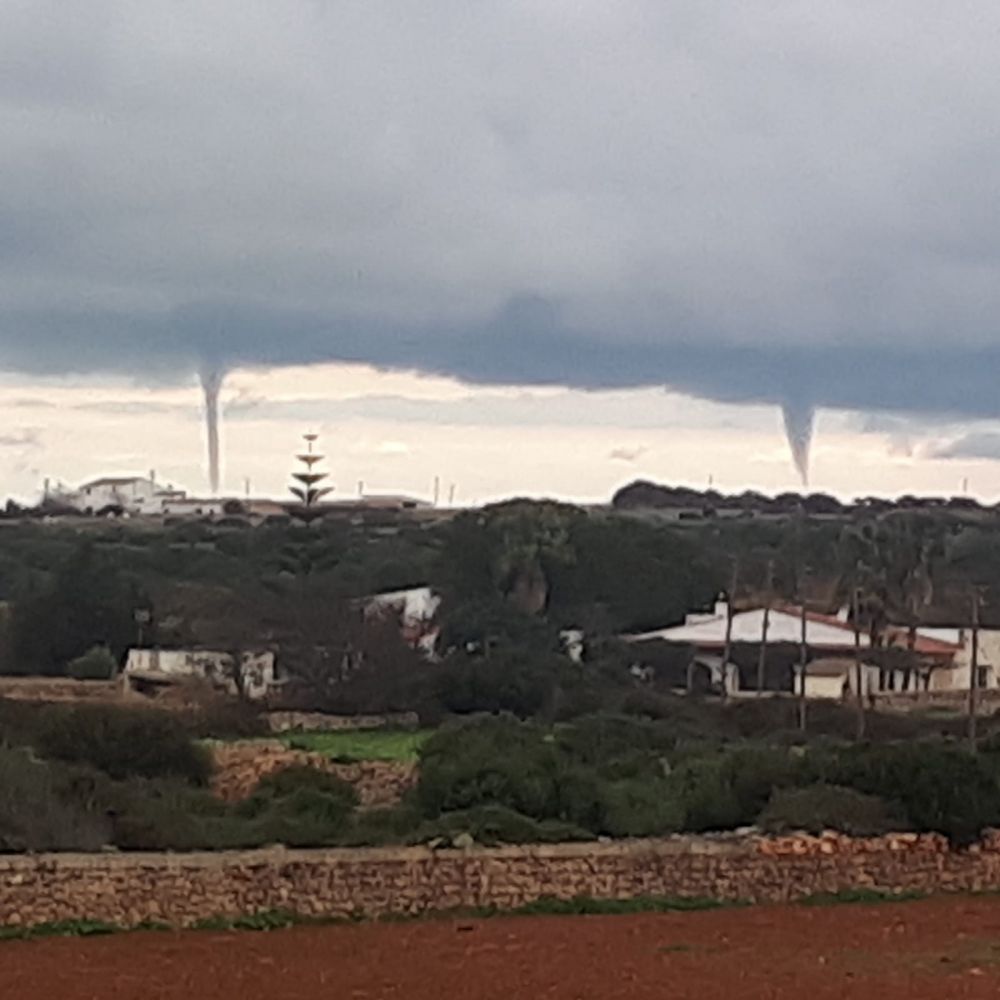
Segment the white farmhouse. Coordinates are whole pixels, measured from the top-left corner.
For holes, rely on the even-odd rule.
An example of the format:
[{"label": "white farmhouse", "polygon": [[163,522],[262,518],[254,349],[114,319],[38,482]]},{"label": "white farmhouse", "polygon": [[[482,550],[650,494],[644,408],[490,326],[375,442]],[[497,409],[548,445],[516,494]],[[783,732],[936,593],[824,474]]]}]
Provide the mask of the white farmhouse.
[{"label": "white farmhouse", "polygon": [[83,513],[93,515],[108,511],[120,511],[132,515],[158,515],[163,513],[165,504],[182,501],[186,495],[183,491],[158,483],[154,471],[147,476],[105,477],[92,480],[73,491],[57,494],[55,498]]},{"label": "white farmhouse", "polygon": [[[853,669],[855,638],[853,626],[848,622],[846,610],[834,616],[782,605],[770,608],[756,607],[734,612],[729,627],[731,644],[801,645],[804,639],[808,652],[805,692],[807,697],[843,697],[856,687]],[[919,671],[905,670],[881,671],[873,665],[863,666],[862,691],[953,690],[968,686],[968,647],[956,630],[918,629],[914,649],[926,666]],[[739,674],[733,663],[722,664],[730,609],[724,601],[719,601],[711,612],[687,614],[684,624],[623,637],[636,646],[659,642],[693,646],[696,662],[708,671],[714,686],[723,686],[730,695],[739,695]],[[906,648],[909,642],[905,627],[889,626],[885,636],[887,646]],[[861,633],[857,644],[867,653],[871,645],[868,635]],[[992,667],[981,675],[984,687],[994,684]],[[1000,632],[995,651],[1000,658]]]},{"label": "white farmhouse", "polygon": [[238,675],[234,668],[232,655],[225,652],[205,650],[168,650],[143,648],[130,650],[122,676],[122,682],[126,691],[138,693],[154,693],[163,688],[191,679],[206,681],[215,687],[234,695],[241,694],[251,700],[262,700],[276,688],[275,658],[273,652],[244,653]]}]

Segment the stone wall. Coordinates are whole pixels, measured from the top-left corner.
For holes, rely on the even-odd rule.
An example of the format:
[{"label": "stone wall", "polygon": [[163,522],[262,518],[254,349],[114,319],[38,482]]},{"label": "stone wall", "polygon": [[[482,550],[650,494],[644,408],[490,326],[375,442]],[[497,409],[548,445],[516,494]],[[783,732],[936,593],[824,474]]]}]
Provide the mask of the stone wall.
[{"label": "stone wall", "polygon": [[428,848],[249,852],[179,855],[52,855],[0,857],[0,927],[88,918],[131,927],[150,920],[183,927],[208,918],[281,910],[316,916],[377,916],[491,906],[511,909],[542,897],[619,899],[640,896],[680,896],[779,903],[818,893],[870,888],[893,892],[940,892],[1000,889],[1000,839],[993,836],[969,851],[951,851],[938,836],[901,835],[871,840],[856,840],[830,835],[822,838],[680,837],[649,841],[434,851]]},{"label": "stone wall", "polygon": [[313,712],[289,711],[271,711],[266,714],[266,720],[271,732],[277,733],[294,732],[338,732],[352,730],[362,730],[367,731],[393,729],[416,730],[419,726],[419,718],[416,713],[411,712],[380,715],[342,716]]},{"label": "stone wall", "polygon": [[337,763],[322,754],[290,749],[280,742],[256,740],[215,745],[212,749],[215,768],[212,786],[215,793],[226,801],[239,801],[250,795],[264,776],[291,766],[309,766],[335,775],[353,785],[357,792],[362,806],[368,808],[397,804],[405,791],[415,784],[417,777],[416,763],[389,761],[361,761],[354,763]]},{"label": "stone wall", "polygon": [[12,700],[45,703],[120,703],[123,699],[121,685],[116,681],[89,681],[66,678],[32,677],[0,677],[0,698]]}]

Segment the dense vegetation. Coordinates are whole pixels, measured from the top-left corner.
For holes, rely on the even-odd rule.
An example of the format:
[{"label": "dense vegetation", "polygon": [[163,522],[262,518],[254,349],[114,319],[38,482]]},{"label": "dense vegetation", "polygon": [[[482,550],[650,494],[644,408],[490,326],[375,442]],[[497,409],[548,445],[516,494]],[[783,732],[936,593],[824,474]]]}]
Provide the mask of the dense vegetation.
[{"label": "dense vegetation", "polygon": [[145,709],[89,707],[43,709],[0,703],[5,746],[0,746],[0,851],[130,849],[220,849],[280,843],[295,846],[398,843],[529,842],[727,831],[756,824],[769,831],[838,829],[861,836],[895,830],[938,831],[960,844],[974,840],[985,827],[1000,824],[1000,754],[995,752],[997,725],[991,721],[978,754],[950,739],[949,724],[926,719],[876,717],[872,742],[852,745],[843,735],[851,730],[850,713],[828,705],[809,740],[789,729],[779,703],[720,706],[677,699],[660,720],[600,713],[553,725],[504,715],[478,716],[450,723],[420,744],[420,782],[401,806],[360,811],[353,788],[328,775],[298,766],[272,775],[243,803],[227,806],[207,791],[208,759],[181,716]]},{"label": "dense vegetation", "polygon": [[[205,645],[232,652],[271,646],[291,679],[284,695],[290,705],[346,713],[416,710],[426,728],[441,728],[419,746],[422,778],[411,798],[394,810],[360,811],[349,787],[311,774],[291,773],[266,784],[239,808],[221,804],[207,791],[208,763],[194,737],[253,734],[258,721],[244,705],[185,717],[103,708],[29,710],[0,703],[0,849],[192,848],[246,845],[540,840],[727,830],[754,823],[772,829],[835,827],[859,834],[900,827],[940,831],[962,843],[1000,819],[1000,746],[992,720],[984,720],[978,752],[957,743],[959,720],[869,714],[865,743],[851,744],[856,727],[852,709],[832,704],[810,706],[808,732],[802,732],[790,701],[764,699],[734,704],[672,694],[685,672],[685,650],[665,651],[649,677],[633,677],[631,651],[616,635],[672,623],[736,585],[735,598],[801,599],[831,609],[854,587],[863,591],[864,626],[876,637],[881,622],[963,622],[971,585],[987,594],[983,621],[1000,620],[987,590],[1000,572],[1000,532],[988,514],[946,509],[708,521],[691,525],[635,513],[588,512],[562,504],[513,501],[426,526],[395,516],[375,524],[328,520],[311,524],[188,523],[156,529],[129,524],[7,522],[0,526],[0,671],[94,678],[109,676],[132,644]],[[426,583],[442,593],[440,659],[427,663],[402,641],[397,627],[372,624],[357,613],[356,597]],[[586,655],[577,663],[561,648],[560,630],[569,626],[587,632]],[[793,652],[773,649],[767,669],[786,672]],[[755,649],[733,649],[735,662],[753,670]]]},{"label": "dense vegetation", "polygon": [[[588,513],[569,505],[512,501],[425,526],[401,516],[373,524],[331,519],[311,524],[184,523],[156,528],[120,522],[4,522],[0,528],[0,671],[53,674],[99,675],[108,667],[102,649],[120,663],[125,650],[140,639],[165,645],[212,644],[228,650],[246,642],[281,647],[285,659],[300,662],[301,673],[315,675],[325,664],[303,662],[319,645],[357,645],[368,640],[350,634],[349,614],[329,615],[329,609],[366,594],[430,583],[446,596],[442,619],[446,649],[497,647],[517,652],[555,649],[558,629],[575,626],[598,638],[672,624],[735,586],[735,599],[807,600],[815,607],[831,610],[857,585],[865,588],[866,620],[957,624],[968,620],[970,585],[984,592],[983,622],[1000,621],[989,594],[1000,593],[1000,522],[985,512],[939,509],[854,514],[849,520],[806,515],[686,524],[634,513]],[[365,699],[364,684],[357,679],[354,692],[337,689],[347,708]],[[363,659],[399,663],[399,651],[383,648]]]}]

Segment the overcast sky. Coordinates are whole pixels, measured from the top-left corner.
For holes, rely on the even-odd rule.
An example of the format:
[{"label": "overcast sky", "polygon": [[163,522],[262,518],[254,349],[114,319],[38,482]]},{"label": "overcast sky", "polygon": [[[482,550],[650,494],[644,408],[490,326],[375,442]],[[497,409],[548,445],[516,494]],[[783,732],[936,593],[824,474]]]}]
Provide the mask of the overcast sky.
[{"label": "overcast sky", "polygon": [[812,485],[841,492],[917,490],[999,492],[1000,140],[1000,6],[981,0],[770,0],[436,0],[432,4],[296,0],[0,1],[0,491],[25,493],[41,474],[70,479],[131,466],[172,468],[196,491],[203,480],[194,372],[207,365],[227,370],[227,485],[253,474],[277,492],[290,442],[307,426],[324,427],[343,491],[370,468],[382,487],[424,489],[435,473],[467,482],[470,496],[526,491],[598,496],[634,474],[780,488],[796,485],[779,414],[820,415],[812,462]]}]

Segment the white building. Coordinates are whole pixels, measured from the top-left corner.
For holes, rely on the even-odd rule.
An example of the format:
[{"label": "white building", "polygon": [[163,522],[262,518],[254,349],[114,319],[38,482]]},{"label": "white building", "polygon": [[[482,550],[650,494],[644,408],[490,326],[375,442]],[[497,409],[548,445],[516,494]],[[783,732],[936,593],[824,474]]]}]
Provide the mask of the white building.
[{"label": "white building", "polygon": [[442,598],[428,586],[381,593],[367,598],[362,601],[366,618],[391,617],[398,619],[404,640],[412,647],[431,657],[434,653],[440,632],[436,619]]},{"label": "white building", "polygon": [[[863,684],[865,691],[954,690],[968,687],[969,643],[964,644],[958,630],[918,629],[914,649],[926,666],[918,673],[905,670],[882,670],[870,664],[865,667]],[[822,663],[815,678],[806,682],[806,696],[841,697],[855,686],[853,671],[847,672],[846,663],[853,663],[855,634],[844,610],[837,616],[805,611],[805,641],[808,652],[807,675],[811,673],[813,663]],[[697,663],[708,670],[713,683],[734,695],[739,693],[739,674],[732,663],[723,665],[729,610],[726,602],[719,601],[711,612],[687,614],[685,624],[623,637],[635,645],[660,642],[693,646]],[[766,614],[762,606],[733,613],[729,644],[803,644],[803,609],[782,605],[771,608]],[[888,646],[907,648],[909,640],[906,628],[891,625],[884,636]],[[985,649],[995,649],[994,663],[1000,664],[1000,632],[995,647],[983,641],[984,632],[980,633],[981,664],[988,662],[982,655]],[[991,667],[981,672],[982,686],[995,686],[995,671]],[[872,648],[868,634],[862,632],[857,643],[864,651]]]},{"label": "white building", "polygon": [[222,517],[225,513],[225,501],[218,499],[206,499],[192,498],[182,494],[174,497],[164,497],[158,512],[165,516],[180,517]]},{"label": "white building", "polygon": [[275,689],[277,683],[274,654],[270,652],[244,653],[238,676],[234,668],[232,655],[224,652],[204,650],[131,649],[122,674],[122,683],[127,691],[146,693],[190,679],[202,680],[233,695],[241,694],[252,700],[262,700]]},{"label": "white building", "polygon": [[55,491],[49,496],[85,514],[97,515],[104,512],[119,511],[132,515],[162,515],[165,504],[181,501],[187,496],[184,492],[157,482],[154,471],[147,476],[105,477],[91,481],[72,491]]}]

